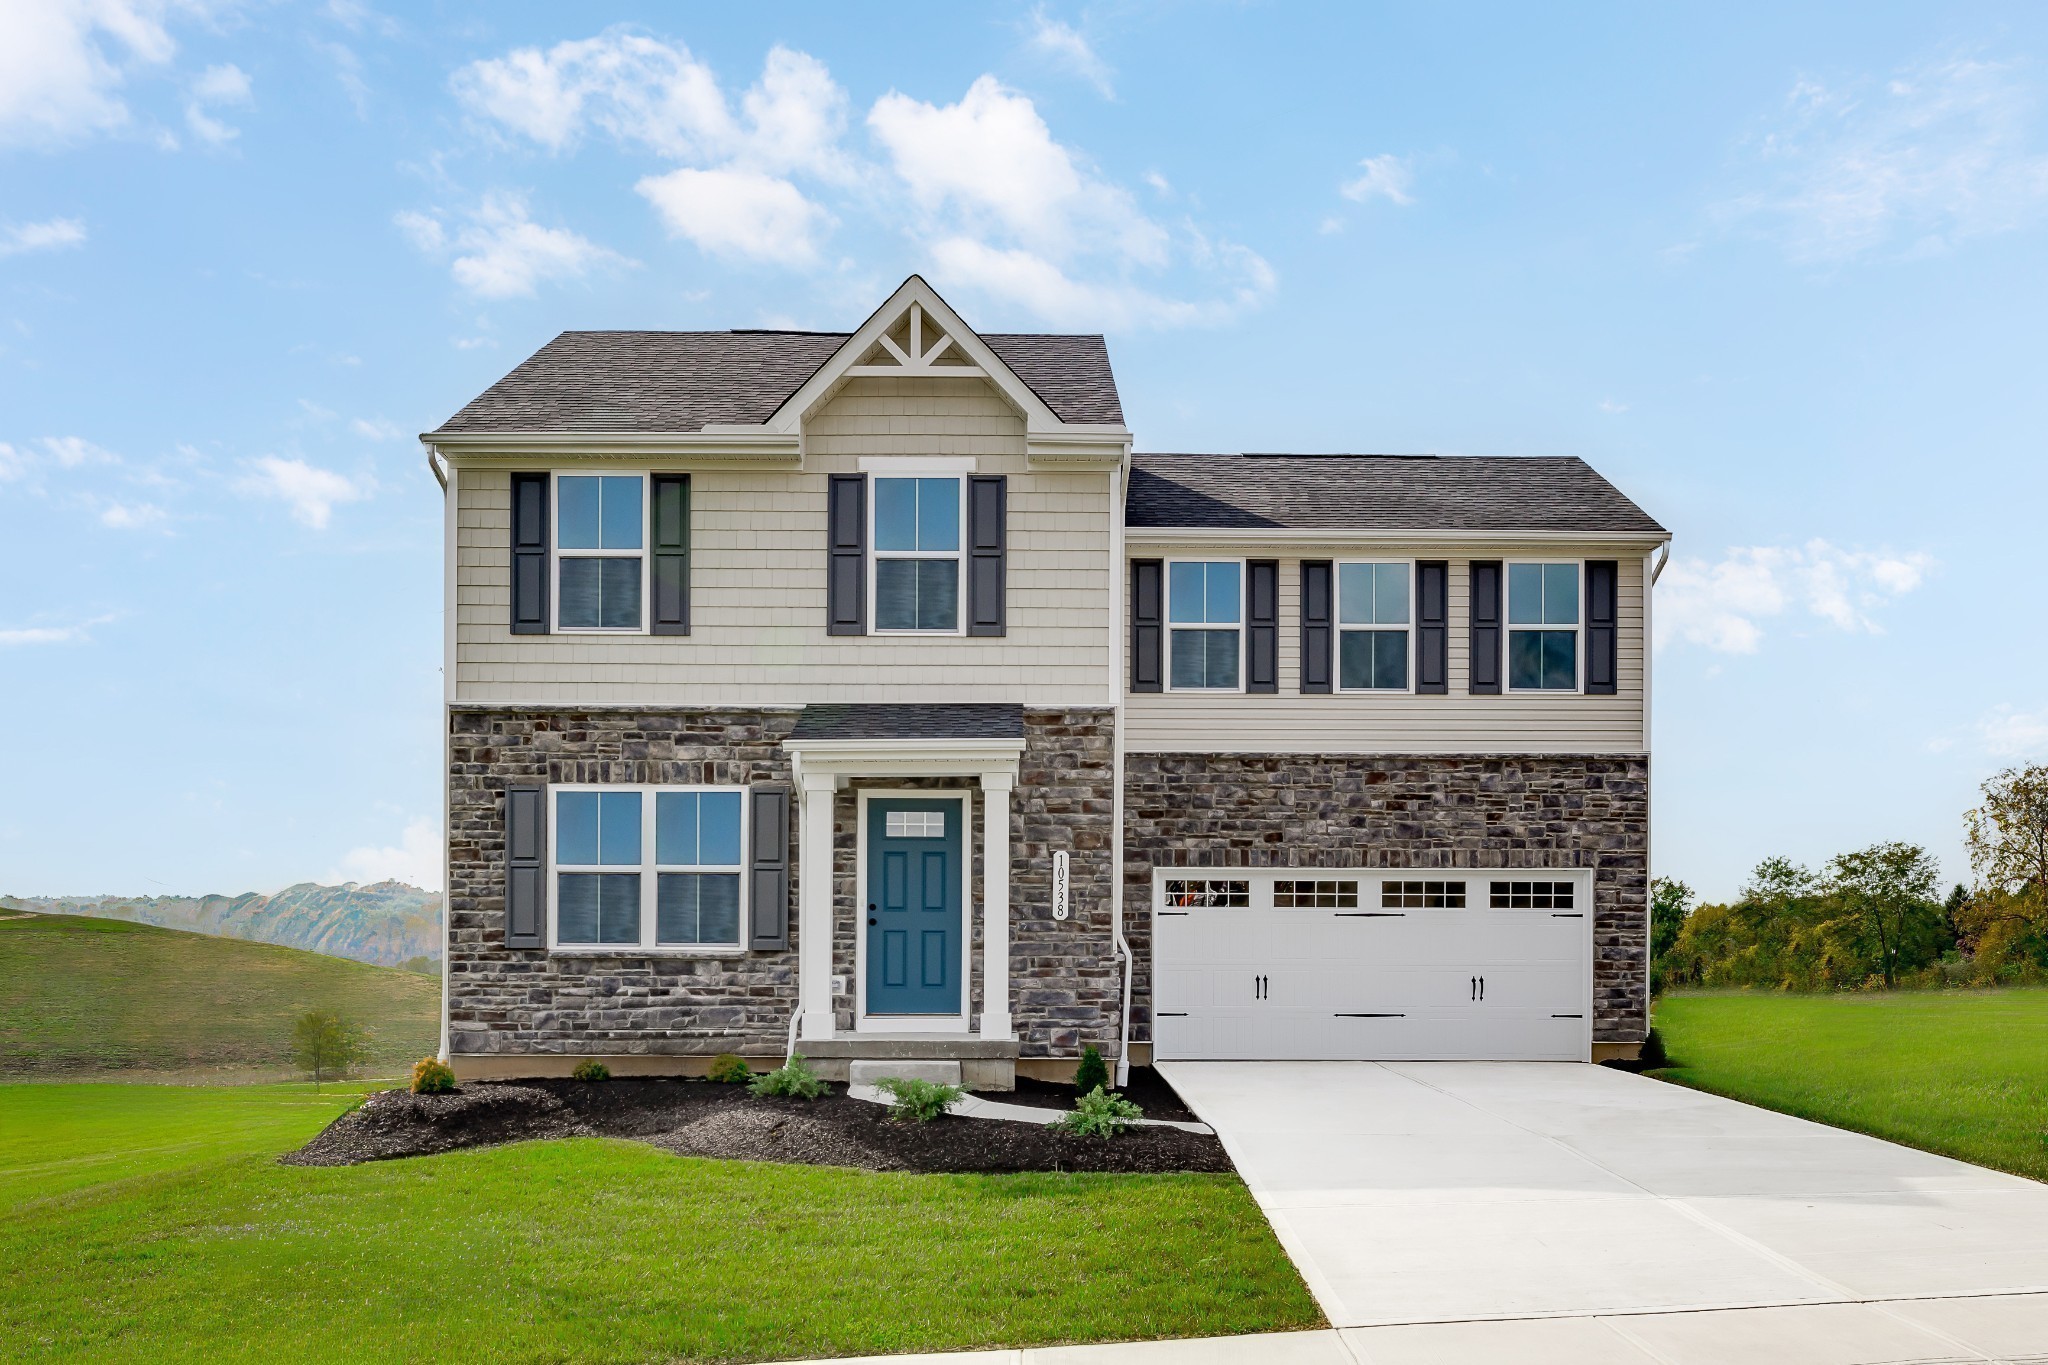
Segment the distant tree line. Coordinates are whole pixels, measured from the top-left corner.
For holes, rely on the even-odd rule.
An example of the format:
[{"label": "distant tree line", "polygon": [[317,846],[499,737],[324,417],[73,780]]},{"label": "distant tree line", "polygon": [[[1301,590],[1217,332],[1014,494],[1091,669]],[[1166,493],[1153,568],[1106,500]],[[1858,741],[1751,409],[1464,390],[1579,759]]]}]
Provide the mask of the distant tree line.
[{"label": "distant tree line", "polygon": [[2048,980],[2048,764],[2003,771],[1983,784],[1981,802],[1964,817],[1974,882],[1940,895],[1934,858],[1916,844],[1884,843],[1834,857],[1817,872],[1776,856],[1761,861],[1733,903],[1699,905],[1684,882],[1658,878],[1652,889],[1653,987],[1764,987],[1793,990],[1868,989],[1910,986],[2007,984]]}]

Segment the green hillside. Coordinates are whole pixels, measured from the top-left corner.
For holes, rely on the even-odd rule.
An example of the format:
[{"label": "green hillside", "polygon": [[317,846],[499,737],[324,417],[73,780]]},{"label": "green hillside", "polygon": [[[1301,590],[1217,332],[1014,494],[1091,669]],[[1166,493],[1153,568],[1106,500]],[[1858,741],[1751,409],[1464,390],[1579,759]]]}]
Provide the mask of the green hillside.
[{"label": "green hillside", "polygon": [[284,947],[110,920],[0,912],[0,1077],[114,1077],[123,1072],[203,1072],[289,1074],[291,1022],[309,1008],[331,1009],[363,1026],[372,1051],[372,1069],[391,1075],[437,1046],[439,979]]}]

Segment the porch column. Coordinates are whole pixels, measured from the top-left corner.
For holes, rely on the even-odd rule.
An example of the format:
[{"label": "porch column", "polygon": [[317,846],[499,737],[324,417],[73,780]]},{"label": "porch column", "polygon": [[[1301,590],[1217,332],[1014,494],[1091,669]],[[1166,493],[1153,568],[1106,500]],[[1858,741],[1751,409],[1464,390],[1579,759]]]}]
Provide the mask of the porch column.
[{"label": "porch column", "polygon": [[982,1038],[1007,1039],[1013,1036],[1010,1007],[1010,921],[1011,797],[1016,775],[1006,770],[983,771],[980,780],[984,801],[983,898],[983,1008],[979,1031]]},{"label": "porch column", "polygon": [[805,772],[802,776],[802,800],[800,816],[799,980],[800,1036],[804,1039],[831,1039],[835,1033],[831,985],[833,936],[834,864],[833,800],[837,782],[833,774]]}]

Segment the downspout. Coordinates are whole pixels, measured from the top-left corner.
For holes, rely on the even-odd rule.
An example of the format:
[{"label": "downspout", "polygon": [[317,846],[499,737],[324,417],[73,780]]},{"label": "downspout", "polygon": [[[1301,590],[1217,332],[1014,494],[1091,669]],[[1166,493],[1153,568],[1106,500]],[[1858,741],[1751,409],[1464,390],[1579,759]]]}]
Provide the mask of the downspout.
[{"label": "downspout", "polygon": [[442,747],[443,809],[443,884],[440,1029],[437,1056],[444,1064],[450,1060],[450,1013],[452,862],[449,850],[452,831],[452,767],[451,706],[455,696],[456,663],[455,659],[456,537],[459,519],[456,492],[451,485],[456,476],[452,464],[445,468],[434,446],[427,446],[427,463],[444,495],[444,635]]},{"label": "downspout", "polygon": [[[1653,677],[1653,589],[1670,557],[1671,542],[1667,540],[1659,548],[1657,557],[1649,572],[1643,603],[1643,661],[1644,683],[1643,712],[1643,746],[1646,762],[1651,760],[1652,685]],[[1655,772],[1646,786],[1645,856],[1647,889],[1653,897],[1654,865],[1653,811],[1654,807]],[[1650,1026],[1653,972],[1647,938],[1644,970],[1645,1010],[1645,1043]]]},{"label": "downspout", "polygon": [[1133,955],[1124,933],[1125,872],[1124,855],[1124,768],[1125,746],[1123,700],[1124,533],[1125,525],[1124,491],[1131,453],[1127,447],[1120,465],[1110,476],[1110,676],[1113,728],[1112,932],[1114,949],[1122,962],[1122,990],[1115,1084],[1119,1089],[1128,1084],[1134,966]]}]

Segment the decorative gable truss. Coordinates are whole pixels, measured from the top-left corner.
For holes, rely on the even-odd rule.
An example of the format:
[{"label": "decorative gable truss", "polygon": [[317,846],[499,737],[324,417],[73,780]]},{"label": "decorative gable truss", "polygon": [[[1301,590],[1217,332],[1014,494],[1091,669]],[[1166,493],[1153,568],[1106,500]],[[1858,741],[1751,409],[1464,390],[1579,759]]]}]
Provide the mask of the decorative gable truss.
[{"label": "decorative gable truss", "polygon": [[882,333],[865,357],[846,371],[848,377],[987,377],[987,371],[972,361],[934,321],[928,325],[921,302],[913,299],[907,312],[892,330]]}]

